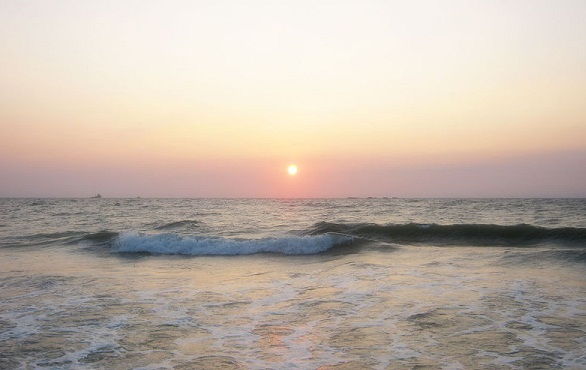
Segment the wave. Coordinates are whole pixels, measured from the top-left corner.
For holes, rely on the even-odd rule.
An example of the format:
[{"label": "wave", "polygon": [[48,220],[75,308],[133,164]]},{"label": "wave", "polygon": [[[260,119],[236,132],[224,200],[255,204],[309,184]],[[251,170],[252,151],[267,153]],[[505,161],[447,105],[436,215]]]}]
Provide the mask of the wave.
[{"label": "wave", "polygon": [[322,253],[336,246],[351,243],[353,238],[344,236],[327,234],[312,236],[297,236],[246,240],[188,236],[183,236],[171,233],[159,234],[121,233],[113,242],[113,247],[115,251],[123,253],[142,253],[198,256],[209,255],[247,255],[261,253],[275,253],[289,255],[306,255]]},{"label": "wave", "polygon": [[389,242],[413,244],[428,243],[447,243],[459,245],[465,244],[472,245],[514,245],[537,244],[547,242],[570,244],[580,244],[586,247],[586,228],[565,227],[561,228],[548,228],[524,224],[513,225],[475,224],[458,224],[448,225],[411,223],[407,224],[392,224],[382,225],[370,223],[344,224],[338,223],[318,222],[307,234],[316,235],[331,233],[336,233],[358,237],[367,237]]},{"label": "wave", "polygon": [[189,228],[196,227],[200,226],[200,222],[196,220],[180,220],[182,221],[178,221],[172,222],[155,227],[155,229],[160,230],[168,230],[182,228],[187,227]]},{"label": "wave", "polygon": [[104,231],[95,232],[73,231],[64,231],[49,233],[40,233],[28,235],[8,237],[0,239],[0,248],[43,247],[69,245],[73,245],[85,242],[89,242],[95,245],[103,245],[108,243],[119,234],[111,231],[104,230]]},{"label": "wave", "polygon": [[513,246],[525,247],[535,245],[550,244],[558,246],[563,245],[570,247],[586,247],[586,228],[565,227],[561,228],[548,228],[522,224],[517,225],[461,224],[448,225],[411,223],[407,224],[341,223],[318,222],[310,230],[298,231],[296,236],[272,237],[261,239],[233,239],[216,236],[187,235],[179,230],[183,225],[200,224],[193,220],[183,220],[159,226],[158,230],[175,229],[164,233],[117,232],[106,230],[95,232],[67,231],[51,233],[45,233],[16,237],[8,237],[0,241],[0,247],[16,247],[85,244],[107,247],[111,252],[136,253],[196,255],[245,255],[259,253],[277,253],[289,255],[300,255],[322,253],[340,245],[353,244],[350,248],[346,247],[336,251],[342,253],[352,253],[365,248],[388,248],[394,244],[415,244],[467,246]]},{"label": "wave", "polygon": [[110,242],[116,238],[120,233],[106,230],[93,233],[88,233],[75,242],[84,241],[88,241],[92,242],[96,244],[105,244]]},{"label": "wave", "polygon": [[56,243],[65,244],[76,242],[87,233],[75,231],[61,231],[63,232],[44,233],[40,233],[29,235],[9,237],[5,238],[0,241],[0,247],[12,247],[35,246],[42,246],[56,244]]}]

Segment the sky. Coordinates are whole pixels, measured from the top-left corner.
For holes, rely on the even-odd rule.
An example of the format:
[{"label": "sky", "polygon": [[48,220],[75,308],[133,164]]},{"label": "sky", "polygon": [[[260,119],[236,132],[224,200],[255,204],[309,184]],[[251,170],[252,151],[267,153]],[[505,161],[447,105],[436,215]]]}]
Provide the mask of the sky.
[{"label": "sky", "polygon": [[[112,197],[332,197],[361,196],[434,197],[586,197],[586,0],[466,0],[362,1],[248,0],[242,1],[0,0],[0,197],[86,197],[97,193]],[[298,164],[297,176],[287,175],[288,164]]]}]

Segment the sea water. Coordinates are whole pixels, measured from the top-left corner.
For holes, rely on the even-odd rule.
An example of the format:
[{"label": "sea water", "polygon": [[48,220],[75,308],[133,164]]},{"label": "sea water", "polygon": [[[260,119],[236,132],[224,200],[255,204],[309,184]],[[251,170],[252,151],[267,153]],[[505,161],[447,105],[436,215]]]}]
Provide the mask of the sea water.
[{"label": "sea water", "polygon": [[586,368],[586,199],[377,199],[0,199],[0,368],[147,368],[356,369],[465,368]]}]

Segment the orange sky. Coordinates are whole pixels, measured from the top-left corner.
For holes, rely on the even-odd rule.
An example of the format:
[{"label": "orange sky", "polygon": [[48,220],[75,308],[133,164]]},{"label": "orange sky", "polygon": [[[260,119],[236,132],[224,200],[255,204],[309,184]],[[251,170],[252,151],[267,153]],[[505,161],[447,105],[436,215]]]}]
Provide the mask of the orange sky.
[{"label": "orange sky", "polygon": [[[585,196],[586,130],[586,3],[582,1],[311,1],[7,1],[0,2],[0,171],[0,196],[85,196],[97,192],[113,196],[394,196]],[[286,165],[298,162],[301,172],[294,179],[286,175]]]}]

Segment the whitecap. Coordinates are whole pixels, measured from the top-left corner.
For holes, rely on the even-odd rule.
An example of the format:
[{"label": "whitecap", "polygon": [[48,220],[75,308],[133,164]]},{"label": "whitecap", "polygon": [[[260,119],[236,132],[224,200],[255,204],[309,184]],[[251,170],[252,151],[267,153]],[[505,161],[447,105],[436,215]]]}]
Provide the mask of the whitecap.
[{"label": "whitecap", "polygon": [[157,234],[129,233],[121,233],[112,245],[117,252],[130,253],[172,254],[197,256],[202,255],[246,255],[260,253],[276,253],[290,255],[307,255],[325,252],[335,246],[351,242],[353,238],[345,236],[326,234],[314,236],[290,236],[277,238],[251,239],[246,240],[191,236],[183,236],[171,233]]}]

